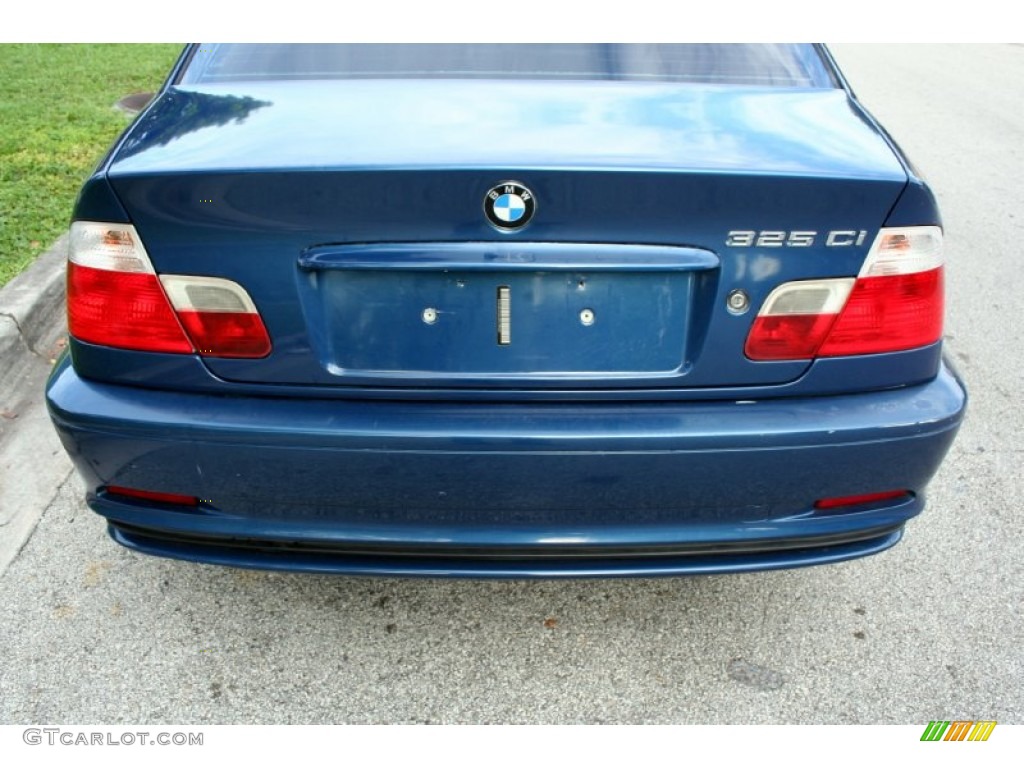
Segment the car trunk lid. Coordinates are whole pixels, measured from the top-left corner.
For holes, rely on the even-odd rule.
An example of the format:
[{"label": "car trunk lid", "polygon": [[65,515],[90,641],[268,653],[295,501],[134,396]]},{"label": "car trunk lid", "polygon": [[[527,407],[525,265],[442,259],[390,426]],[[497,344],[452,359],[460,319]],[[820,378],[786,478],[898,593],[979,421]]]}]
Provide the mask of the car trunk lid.
[{"label": "car trunk lid", "polygon": [[[274,351],[261,360],[206,359],[212,373],[232,381],[333,386],[555,388],[744,386],[782,383],[798,377],[808,364],[800,361],[751,362],[742,351],[755,309],[774,286],[787,280],[855,275],[874,235],[906,182],[905,172],[886,142],[840,90],[683,86],[666,84],[373,81],[318,83],[249,83],[199,90],[173,89],[161,96],[126,137],[110,166],[110,179],[160,273],[220,276],[245,285],[271,333]],[[507,179],[522,184],[536,197],[536,212],[528,226],[513,232],[497,230],[483,213],[487,191]],[[729,312],[724,298],[738,289],[748,294],[753,312]],[[754,233],[748,245],[735,244],[734,232]]]}]

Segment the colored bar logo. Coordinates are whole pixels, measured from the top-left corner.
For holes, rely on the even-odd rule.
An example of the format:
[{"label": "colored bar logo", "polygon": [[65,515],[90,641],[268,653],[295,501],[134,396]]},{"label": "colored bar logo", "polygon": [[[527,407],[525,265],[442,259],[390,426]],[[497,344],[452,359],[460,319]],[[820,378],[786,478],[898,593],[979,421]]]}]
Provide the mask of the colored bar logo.
[{"label": "colored bar logo", "polygon": [[997,723],[996,721],[930,721],[921,737],[920,741],[987,741]]}]

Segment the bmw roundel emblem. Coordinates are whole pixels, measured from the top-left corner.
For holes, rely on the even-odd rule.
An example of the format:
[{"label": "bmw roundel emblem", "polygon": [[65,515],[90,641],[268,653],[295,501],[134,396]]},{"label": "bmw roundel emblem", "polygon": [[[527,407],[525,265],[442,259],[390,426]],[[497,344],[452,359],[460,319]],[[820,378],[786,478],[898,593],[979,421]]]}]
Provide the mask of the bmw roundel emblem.
[{"label": "bmw roundel emblem", "polygon": [[518,230],[526,225],[531,219],[536,209],[536,202],[533,194],[526,186],[514,181],[506,181],[498,184],[490,189],[485,196],[484,207],[485,213],[490,223],[498,229],[506,231]]}]

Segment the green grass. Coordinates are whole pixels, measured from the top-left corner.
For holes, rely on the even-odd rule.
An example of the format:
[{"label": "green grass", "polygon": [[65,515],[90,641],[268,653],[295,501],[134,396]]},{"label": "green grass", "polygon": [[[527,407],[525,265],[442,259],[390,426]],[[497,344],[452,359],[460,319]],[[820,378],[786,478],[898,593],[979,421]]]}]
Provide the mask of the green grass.
[{"label": "green grass", "polygon": [[129,124],[129,118],[111,107],[120,97],[131,93],[156,90],[162,83],[182,48],[173,44],[126,45],[122,44],[61,45],[1,44],[0,49],[0,286],[6,283],[51,244],[67,228],[75,197],[82,183],[116,137]]}]

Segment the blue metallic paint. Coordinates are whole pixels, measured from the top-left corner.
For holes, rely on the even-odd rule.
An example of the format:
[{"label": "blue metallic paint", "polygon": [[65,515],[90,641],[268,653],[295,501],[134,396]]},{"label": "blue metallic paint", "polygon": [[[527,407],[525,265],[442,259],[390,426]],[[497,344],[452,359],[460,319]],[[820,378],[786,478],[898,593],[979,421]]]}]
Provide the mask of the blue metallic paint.
[{"label": "blue metallic paint", "polygon": [[[245,83],[206,88],[202,92],[175,86],[149,107],[108,167],[113,189],[129,208],[158,272],[202,274],[243,281],[275,341],[272,353],[262,360],[206,360],[216,380],[311,386],[396,386],[466,388],[750,387],[794,381],[808,368],[805,362],[752,363],[741,353],[752,315],[736,317],[720,311],[729,290],[746,290],[755,308],[780,281],[856,274],[874,235],[907,184],[907,170],[856,104],[839,89],[771,89],[634,83],[364,81]],[[699,311],[691,312],[702,346],[671,376],[598,377],[598,364],[576,376],[511,376],[495,369],[441,380],[397,358],[394,375],[374,377],[326,364],[323,327],[309,326],[310,291],[303,291],[302,254],[312,247],[415,243],[452,250],[453,263],[436,266],[453,274],[469,242],[480,258],[513,241],[566,243],[565,266],[572,264],[569,244],[688,246],[718,254],[722,266],[700,278]],[[863,230],[869,234],[859,247],[824,248],[822,235],[812,249],[723,248],[727,232],[734,229]],[[540,200],[539,213],[523,232],[497,233],[481,214],[482,198],[498,179],[515,178],[527,184]],[[429,345],[439,358],[468,353],[465,335],[433,333]],[[359,357],[369,358],[395,329],[378,325],[347,341],[364,346]],[[620,334],[644,334],[646,323],[615,323]],[[568,340],[575,329],[570,323],[547,323]],[[524,242],[516,253],[533,259]]]},{"label": "blue metallic paint", "polygon": [[832,178],[905,180],[902,166],[861,108],[840,89],[789,89],[667,84],[663,83],[417,80],[245,82],[169,89],[142,115],[117,153],[111,171],[115,176],[176,173],[184,167],[195,173],[290,170],[493,169],[679,170],[828,176]]},{"label": "blue metallic paint", "polygon": [[[158,271],[241,279],[270,329],[275,352],[260,362],[112,350],[72,340],[48,385],[47,398],[58,433],[85,479],[89,505],[112,521],[115,540],[140,551],[229,565],[360,574],[489,577],[548,577],[709,573],[812,565],[873,553],[897,543],[958,428],[967,396],[941,360],[941,344],[900,353],[800,362],[751,363],[741,353],[752,315],[726,315],[723,299],[735,287],[748,291],[754,308],[784,280],[855,275],[879,226],[939,223],[932,193],[847,89],[785,90],[656,84],[378,81],[371,83],[251,83],[199,88],[168,86],[144,112],[82,190],[75,217],[135,224]],[[600,376],[597,362],[572,375],[522,377],[495,369],[445,378],[408,371],[389,377],[331,372],[324,323],[309,323],[316,298],[302,282],[333,271],[354,254],[434,260],[433,268],[471,274],[490,258],[544,262],[551,270],[575,272],[588,251],[611,255],[605,267],[628,271],[631,255],[659,252],[706,254],[690,304],[685,363],[670,375]],[[197,535],[343,544],[454,545],[463,548],[532,546],[655,547],[710,542],[743,543],[766,550],[716,555],[484,559],[424,555],[414,558],[241,549],[186,540]],[[725,234],[730,230],[864,230],[871,234],[860,247],[725,249]],[[519,179],[539,196],[538,216],[520,233],[497,233],[480,214],[482,196],[496,180]],[[108,483],[204,498],[195,510],[111,497]],[[814,499],[899,488],[913,495],[847,510],[815,511]],[[859,539],[771,551],[775,543],[825,535]],[[458,341],[449,337],[432,352],[444,357]]]},{"label": "blue metallic paint", "polygon": [[[696,542],[755,542],[899,527],[922,508],[920,494],[955,434],[964,406],[963,388],[945,369],[932,383],[878,393],[745,403],[506,404],[314,401],[283,398],[237,398],[144,390],[81,380],[65,360],[53,374],[48,395],[54,423],[88,487],[90,505],[113,521],[171,533],[254,538],[272,541],[390,542],[399,546],[445,542],[469,548],[558,543],[597,546],[689,544]],[[575,560],[557,566],[562,576],[622,572],[680,573],[828,562],[865,553],[853,544],[839,548],[721,558],[621,558],[595,564]],[[376,566],[365,558],[321,557],[302,566],[302,558],[235,551],[235,564],[367,572]],[[117,501],[101,491],[107,483],[198,496],[205,501],[196,511]],[[814,499],[902,487],[916,493],[911,500],[870,505],[844,514],[812,509]],[[526,560],[504,569],[463,561],[434,564],[432,574],[552,575],[544,562]],[[232,555],[214,552],[215,560],[228,562]],[[382,573],[401,568],[385,561]]]},{"label": "blue metallic paint", "polygon": [[[381,242],[423,242],[428,244],[477,242],[482,252],[500,237],[479,212],[479,201],[498,172],[338,173],[324,171],[305,179],[302,174],[114,178],[114,188],[132,207],[132,218],[159,271],[242,279],[274,339],[274,352],[263,361],[207,360],[215,376],[229,380],[287,384],[360,385],[328,373],[317,358],[298,296],[300,254],[315,245]],[[756,308],[776,284],[790,279],[856,275],[874,234],[898,196],[903,182],[834,181],[689,174],[618,174],[534,172],[528,181],[544,202],[530,227],[518,239],[576,243],[682,245],[716,252],[721,260],[709,306],[720,309],[730,289],[745,288]],[[780,383],[794,379],[806,369],[806,362],[752,363],[741,354],[752,317],[723,315],[710,324],[705,347],[714,353],[695,360],[675,384],[680,387],[731,386]],[[725,249],[726,232],[733,229],[862,229],[872,234],[859,248]],[[509,386],[499,375],[461,382],[467,386]],[[388,205],[414,188],[417,206]],[[221,204],[201,205],[200,194],[212,194]],[[412,379],[407,386],[437,386],[437,382]],[[582,377],[571,386],[601,386]]]},{"label": "blue metallic paint", "polygon": [[205,362],[196,356],[142,353],[92,345],[73,338],[69,340],[69,351],[76,370],[85,378],[97,381],[109,381],[152,389],[167,389],[170,381],[177,390],[240,396],[275,396],[301,398],[374,400],[378,399],[500,401],[576,401],[755,400],[769,398],[843,394],[920,384],[933,379],[942,359],[942,343],[909,351],[844,358],[816,359],[799,379],[776,385],[687,388],[678,387],[615,389],[578,389],[562,386],[543,389],[459,387],[344,387],[268,384],[228,381],[213,376]]},{"label": "blue metallic paint", "polygon": [[[315,354],[326,372],[353,384],[386,382],[394,385],[486,382],[495,378],[525,383],[580,381],[603,388],[684,376],[702,347],[714,296],[719,257],[708,251],[681,247],[561,243],[500,242],[367,244],[313,248],[299,256],[299,297]],[[495,290],[499,284],[510,288],[516,341],[506,346],[496,344]],[[423,307],[437,307],[437,319],[429,325],[421,320]],[[589,327],[579,321],[581,311],[597,313]],[[639,327],[661,330],[638,335]]]}]

